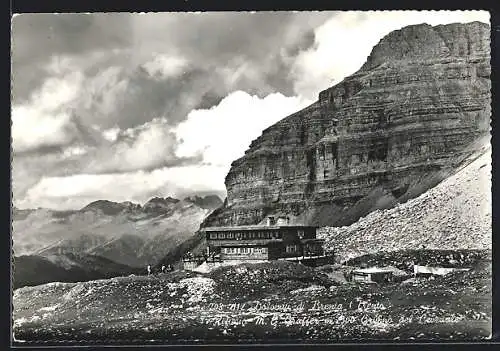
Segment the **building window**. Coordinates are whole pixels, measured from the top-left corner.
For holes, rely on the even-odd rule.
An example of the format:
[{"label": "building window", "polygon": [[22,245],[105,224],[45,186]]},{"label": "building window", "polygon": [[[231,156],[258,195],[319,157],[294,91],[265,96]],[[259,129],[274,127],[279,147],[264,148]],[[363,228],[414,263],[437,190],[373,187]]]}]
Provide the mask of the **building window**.
[{"label": "building window", "polygon": [[297,251],[297,249],[296,245],[287,245],[286,248],[286,252],[289,253],[293,253]]},{"label": "building window", "polygon": [[224,233],[219,233],[218,236],[219,239],[224,239],[225,236]]},{"label": "building window", "polygon": [[232,233],[228,233],[227,236],[227,238],[232,239],[234,236],[234,234]]},{"label": "building window", "polygon": [[210,239],[216,239],[217,237],[217,233],[210,233]]},{"label": "building window", "polygon": [[252,250],[256,253],[265,254],[267,253],[267,247],[257,247]]},{"label": "building window", "polygon": [[319,156],[320,160],[324,160],[325,158],[325,149],[324,145],[320,145],[319,150]]}]

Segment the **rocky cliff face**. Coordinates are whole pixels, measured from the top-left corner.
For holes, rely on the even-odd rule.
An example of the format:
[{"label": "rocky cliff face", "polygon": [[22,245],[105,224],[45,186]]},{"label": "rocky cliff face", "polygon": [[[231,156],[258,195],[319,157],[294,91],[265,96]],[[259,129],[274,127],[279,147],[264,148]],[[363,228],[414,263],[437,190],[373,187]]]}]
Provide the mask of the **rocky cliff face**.
[{"label": "rocky cliff face", "polygon": [[234,161],[226,178],[227,200],[224,206],[207,218],[203,226],[253,224],[261,222],[267,214],[287,214],[295,223],[338,226],[352,223],[373,210],[391,207],[418,195],[447,177],[472,152],[478,148],[477,140],[489,134],[490,106],[490,27],[482,22],[433,26],[424,24],[407,27],[389,34],[376,45],[361,69],[338,84],[319,93],[318,101],[268,128],[250,146],[243,157]]}]

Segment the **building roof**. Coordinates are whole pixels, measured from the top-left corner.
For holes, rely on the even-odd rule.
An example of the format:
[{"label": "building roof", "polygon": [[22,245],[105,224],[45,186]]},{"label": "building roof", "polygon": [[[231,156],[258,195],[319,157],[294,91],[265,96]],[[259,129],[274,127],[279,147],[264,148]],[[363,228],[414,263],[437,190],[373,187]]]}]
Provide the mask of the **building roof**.
[{"label": "building roof", "polygon": [[301,239],[301,242],[323,242],[326,240],[322,238],[308,238],[306,239]]},{"label": "building roof", "polygon": [[395,271],[391,268],[387,267],[378,268],[380,267],[372,267],[368,268],[364,268],[356,269],[352,272],[367,273],[391,273]]},{"label": "building roof", "polygon": [[241,231],[264,230],[269,230],[278,229],[291,228],[296,229],[294,228],[308,229],[312,228],[316,229],[319,227],[315,226],[291,225],[248,225],[246,226],[237,226],[215,227],[209,227],[201,228],[200,231],[208,232],[213,231]]}]

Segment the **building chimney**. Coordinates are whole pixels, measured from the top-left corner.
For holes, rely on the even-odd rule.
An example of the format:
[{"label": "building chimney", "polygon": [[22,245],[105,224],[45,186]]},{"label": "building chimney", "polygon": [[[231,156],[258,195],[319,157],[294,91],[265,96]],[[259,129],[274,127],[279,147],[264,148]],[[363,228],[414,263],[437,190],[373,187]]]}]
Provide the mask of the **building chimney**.
[{"label": "building chimney", "polygon": [[266,224],[267,226],[271,226],[275,224],[274,217],[270,216],[268,218],[267,216]]}]

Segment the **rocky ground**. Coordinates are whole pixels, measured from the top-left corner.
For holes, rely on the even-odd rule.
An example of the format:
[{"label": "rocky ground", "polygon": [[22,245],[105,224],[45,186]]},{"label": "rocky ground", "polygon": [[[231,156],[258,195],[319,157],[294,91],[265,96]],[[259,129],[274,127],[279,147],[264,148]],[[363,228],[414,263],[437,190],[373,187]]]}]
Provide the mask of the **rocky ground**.
[{"label": "rocky ground", "polygon": [[391,209],[375,211],[350,226],[342,227],[324,227],[319,229],[318,236],[325,239],[327,247],[334,250],[341,261],[369,253],[375,253],[397,249],[417,249],[421,248],[436,249],[491,249],[491,231],[491,148],[479,157],[448,178],[418,197]]},{"label": "rocky ground", "polygon": [[[413,278],[399,283],[375,284],[358,284],[343,282],[324,271],[289,262],[274,262],[223,267],[206,274],[182,271],[150,276],[132,276],[80,283],[51,283],[35,287],[24,287],[14,291],[14,333],[16,340],[33,341],[66,341],[143,343],[148,342],[173,343],[324,342],[366,339],[413,340],[445,339],[450,340],[471,340],[489,337],[491,328],[491,265],[487,254],[473,256],[472,270],[435,278]],[[371,256],[371,263],[382,264],[386,258],[379,260]]]}]

